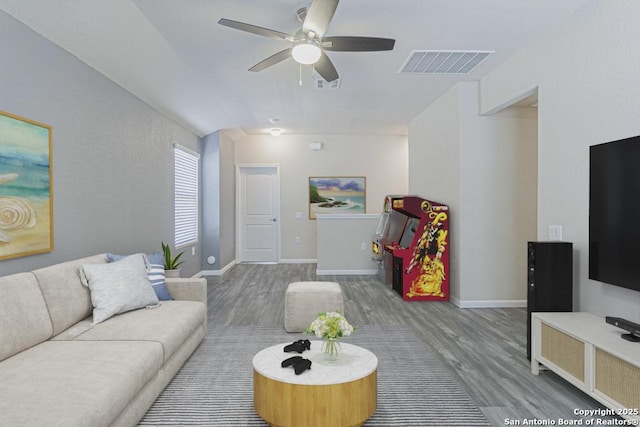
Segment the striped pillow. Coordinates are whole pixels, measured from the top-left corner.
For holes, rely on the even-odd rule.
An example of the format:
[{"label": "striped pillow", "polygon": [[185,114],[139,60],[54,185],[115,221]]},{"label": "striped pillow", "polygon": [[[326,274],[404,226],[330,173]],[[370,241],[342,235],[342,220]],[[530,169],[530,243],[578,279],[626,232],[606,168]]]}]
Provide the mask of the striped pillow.
[{"label": "striped pillow", "polygon": [[148,278],[151,283],[154,290],[157,296],[160,301],[173,300],[166,286],[165,281],[165,275],[164,266],[160,264],[149,264],[147,272]]}]

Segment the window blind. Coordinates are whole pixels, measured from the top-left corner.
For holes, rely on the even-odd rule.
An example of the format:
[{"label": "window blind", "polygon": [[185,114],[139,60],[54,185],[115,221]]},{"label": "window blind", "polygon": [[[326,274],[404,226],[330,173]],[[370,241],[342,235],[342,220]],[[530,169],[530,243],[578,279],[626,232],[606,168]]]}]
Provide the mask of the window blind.
[{"label": "window blind", "polygon": [[199,179],[199,155],[187,149],[176,144],[174,148],[174,229],[175,246],[178,247],[198,242],[198,226],[199,218],[198,199],[199,187],[198,183]]}]

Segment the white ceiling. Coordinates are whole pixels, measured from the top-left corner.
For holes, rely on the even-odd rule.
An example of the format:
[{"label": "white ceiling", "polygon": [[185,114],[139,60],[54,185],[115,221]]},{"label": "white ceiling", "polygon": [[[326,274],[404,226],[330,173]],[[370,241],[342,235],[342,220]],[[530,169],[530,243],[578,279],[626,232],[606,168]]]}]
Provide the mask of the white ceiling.
[{"label": "white ceiling", "polygon": [[[219,25],[217,21],[223,17],[293,34],[300,26],[294,12],[312,0],[0,0],[0,8],[76,56],[121,86],[201,136],[223,128],[247,134],[267,133],[270,128],[269,118],[277,118],[284,133],[307,134],[406,134],[409,121],[458,81],[478,80],[531,41],[591,0],[341,0],[325,36],[354,35],[396,38],[395,50],[388,52],[328,52],[342,80],[340,89],[314,89],[311,66],[302,66],[302,88],[299,84],[300,67],[290,59],[258,73],[246,71],[253,65],[288,46],[288,42],[261,37]],[[478,50],[495,52],[469,75],[402,75],[398,72],[412,50]]]}]

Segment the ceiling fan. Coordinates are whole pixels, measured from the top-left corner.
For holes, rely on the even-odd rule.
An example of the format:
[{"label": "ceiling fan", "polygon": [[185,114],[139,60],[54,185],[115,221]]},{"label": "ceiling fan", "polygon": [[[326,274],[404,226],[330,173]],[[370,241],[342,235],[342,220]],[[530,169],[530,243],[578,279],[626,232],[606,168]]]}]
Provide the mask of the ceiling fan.
[{"label": "ceiling fan", "polygon": [[313,64],[317,73],[321,75],[324,80],[331,82],[339,77],[335,68],[325,51],[362,52],[382,51],[393,50],[395,39],[355,36],[335,36],[323,37],[327,29],[338,5],[339,0],[312,0],[311,6],[297,10],[298,19],[302,22],[301,28],[293,35],[241,22],[223,18],[217,22],[222,25],[262,36],[292,42],[292,46],[277,53],[251,67],[249,71],[257,72],[265,69],[291,57],[300,64]]}]

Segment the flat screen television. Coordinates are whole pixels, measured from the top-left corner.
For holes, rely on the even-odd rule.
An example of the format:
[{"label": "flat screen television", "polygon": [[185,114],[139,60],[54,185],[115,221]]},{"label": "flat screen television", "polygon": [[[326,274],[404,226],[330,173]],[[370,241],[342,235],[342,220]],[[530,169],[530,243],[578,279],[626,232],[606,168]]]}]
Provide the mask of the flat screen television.
[{"label": "flat screen television", "polygon": [[602,282],[640,291],[640,136],[616,141],[590,146],[589,227],[589,278]]}]

